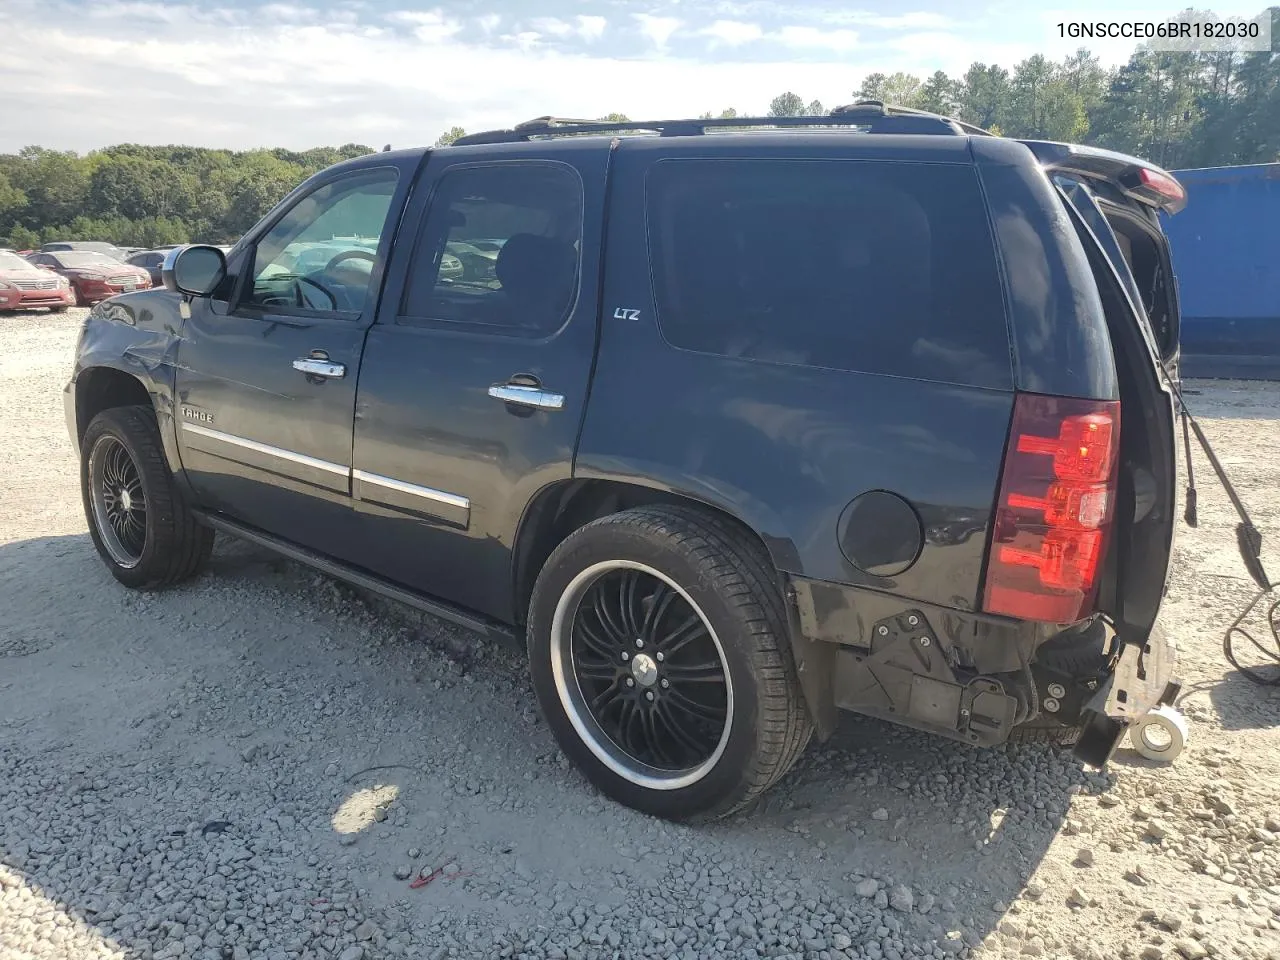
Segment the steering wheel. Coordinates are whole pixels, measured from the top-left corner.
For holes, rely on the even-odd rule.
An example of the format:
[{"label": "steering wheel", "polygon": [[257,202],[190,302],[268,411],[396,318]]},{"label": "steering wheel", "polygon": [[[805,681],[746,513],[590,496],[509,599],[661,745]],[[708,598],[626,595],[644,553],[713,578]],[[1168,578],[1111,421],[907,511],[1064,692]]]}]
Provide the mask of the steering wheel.
[{"label": "steering wheel", "polygon": [[323,272],[327,274],[337,265],[342,262],[349,259],[359,259],[367,261],[372,264],[376,259],[375,255],[364,250],[356,249],[352,249],[340,253],[333,257],[325,266]]},{"label": "steering wheel", "polygon": [[331,291],[317,281],[305,276],[298,276],[293,278],[294,288],[295,306],[306,309],[309,305],[305,299],[302,286],[305,283],[316,288],[327,298],[330,304],[329,309],[337,311],[338,307],[338,300]]}]

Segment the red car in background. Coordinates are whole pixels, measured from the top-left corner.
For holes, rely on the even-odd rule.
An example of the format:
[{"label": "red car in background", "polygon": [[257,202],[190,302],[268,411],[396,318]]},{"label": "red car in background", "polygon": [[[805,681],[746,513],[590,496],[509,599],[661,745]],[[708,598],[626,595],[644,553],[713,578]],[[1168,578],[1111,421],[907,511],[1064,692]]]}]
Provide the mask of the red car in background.
[{"label": "red car in background", "polygon": [[60,313],[76,303],[76,296],[68,279],[38,268],[13,252],[0,251],[0,311],[31,309],[45,307]]},{"label": "red car in background", "polygon": [[151,288],[151,277],[146,271],[101,253],[79,250],[35,253],[28,258],[29,262],[65,277],[70,282],[77,304],[89,305],[120,293]]}]

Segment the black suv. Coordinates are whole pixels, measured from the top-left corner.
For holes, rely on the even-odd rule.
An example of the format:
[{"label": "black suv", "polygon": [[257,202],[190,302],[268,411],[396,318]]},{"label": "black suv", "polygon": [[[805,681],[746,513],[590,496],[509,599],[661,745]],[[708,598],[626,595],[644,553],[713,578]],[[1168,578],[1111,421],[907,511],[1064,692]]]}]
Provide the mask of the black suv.
[{"label": "black suv", "polygon": [[122,584],[151,589],[195,575],[220,530],[483,632],[523,631],[542,710],[565,752],[610,797],[666,818],[716,817],[741,808],[785,774],[813,734],[828,737],[842,708],[981,746],[1022,738],[1074,743],[1082,760],[1104,764],[1132,722],[1176,694],[1169,649],[1156,624],[1169,566],[1175,515],[1175,410],[1166,378],[1177,362],[1177,294],[1157,214],[1186,202],[1172,176],[1136,158],[1078,146],[1008,140],[936,115],[863,102],[822,117],[611,123],[543,119],[436,148],[384,152],[340,163],[303,183],[229,252],[193,245],[167,255],[164,289],[111,298],[85,321],[65,406],[81,454],[84,503],[96,548]]}]

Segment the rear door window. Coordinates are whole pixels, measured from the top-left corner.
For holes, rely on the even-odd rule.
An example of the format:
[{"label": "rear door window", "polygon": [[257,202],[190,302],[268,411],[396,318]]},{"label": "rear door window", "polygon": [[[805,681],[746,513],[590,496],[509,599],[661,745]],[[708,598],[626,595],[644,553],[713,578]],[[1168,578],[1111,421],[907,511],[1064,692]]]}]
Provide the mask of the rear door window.
[{"label": "rear door window", "polygon": [[965,165],[863,161],[673,159],[654,164],[647,181],[648,224],[659,325],[667,341],[679,348],[748,360],[814,366],[1005,389],[1013,385],[1004,295],[986,209],[974,169]]},{"label": "rear door window", "polygon": [[583,184],[576,171],[565,165],[532,160],[455,169],[445,173],[436,188],[415,256],[400,323],[451,323],[494,335],[547,336],[562,326],[576,299],[583,227]]}]

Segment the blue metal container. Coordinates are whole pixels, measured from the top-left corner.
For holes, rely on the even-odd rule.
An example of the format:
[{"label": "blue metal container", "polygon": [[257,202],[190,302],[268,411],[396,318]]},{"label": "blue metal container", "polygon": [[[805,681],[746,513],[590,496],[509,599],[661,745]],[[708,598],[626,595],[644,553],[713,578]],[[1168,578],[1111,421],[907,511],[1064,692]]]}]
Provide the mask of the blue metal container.
[{"label": "blue metal container", "polygon": [[1163,226],[1169,237],[1181,301],[1182,376],[1190,377],[1225,377],[1280,380],[1280,163],[1172,171],[1188,192],[1187,208],[1173,217],[1162,216]]}]

